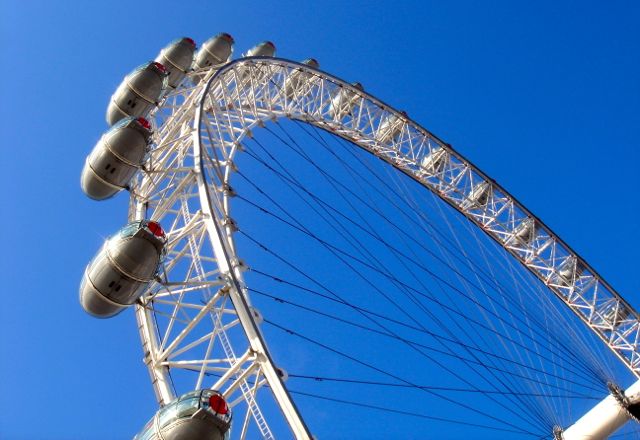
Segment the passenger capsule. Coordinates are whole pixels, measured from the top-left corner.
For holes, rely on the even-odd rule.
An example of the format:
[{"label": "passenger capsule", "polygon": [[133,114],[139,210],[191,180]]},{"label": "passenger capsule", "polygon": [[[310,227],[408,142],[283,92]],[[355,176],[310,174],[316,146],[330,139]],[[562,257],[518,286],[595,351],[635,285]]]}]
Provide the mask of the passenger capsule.
[{"label": "passenger capsule", "polygon": [[421,166],[424,174],[433,175],[441,171],[441,169],[444,164],[447,157],[447,152],[441,147],[437,147],[431,151],[431,153],[424,157],[421,163]]},{"label": "passenger capsule", "polygon": [[594,319],[594,323],[601,325],[611,326],[615,328],[619,327],[622,322],[626,320],[631,313],[625,305],[619,301],[613,299],[608,301],[608,303],[599,308],[598,316]]},{"label": "passenger capsule", "polygon": [[247,51],[247,52],[243,54],[243,57],[255,57],[259,56],[264,57],[275,57],[276,48],[274,44],[268,40],[264,42],[260,43]]},{"label": "passenger capsule", "polygon": [[132,440],[220,440],[227,439],[231,425],[232,417],[231,411],[224,398],[219,392],[208,389],[204,389],[185,394],[161,408]]},{"label": "passenger capsule", "polygon": [[556,281],[560,284],[566,287],[572,286],[580,276],[585,269],[575,256],[569,256],[560,266],[557,272],[557,276]]},{"label": "passenger capsule", "polygon": [[111,197],[126,187],[137,170],[141,165],[147,151],[151,134],[149,122],[143,118],[133,118],[129,117],[122,120],[103,135],[87,158],[81,177],[81,186],[84,193],[89,197],[96,200],[103,200]]},{"label": "passenger capsule", "polygon": [[163,65],[156,61],[152,61],[139,67],[126,76],[112,97],[108,107],[106,119],[109,125],[113,125],[122,118],[129,116],[135,117],[146,116],[158,103],[163,91],[167,86],[167,70]]},{"label": "passenger capsule", "polygon": [[533,241],[536,236],[536,224],[534,218],[526,218],[515,228],[514,233],[514,237],[519,240],[520,243],[528,245]]},{"label": "passenger capsule", "polygon": [[468,207],[481,207],[486,205],[488,201],[490,193],[491,188],[488,182],[483,181],[475,185],[468,197]]},{"label": "passenger capsule", "polygon": [[168,85],[173,88],[177,87],[191,68],[194,60],[194,55],[196,47],[195,41],[191,38],[185,37],[172,42],[162,50],[155,60],[164,66],[168,73]]},{"label": "passenger capsule", "polygon": [[[305,86],[313,76],[307,72],[297,69],[292,71],[285,81],[283,88],[284,94],[290,101],[295,95],[299,95],[308,92],[309,88]],[[308,58],[300,63],[315,69],[319,67],[318,61],[312,58]]]},{"label": "passenger capsule", "polygon": [[[396,139],[402,133],[402,129],[404,125],[404,119],[392,113],[389,113],[388,117],[380,123],[376,136],[377,140],[381,143],[387,143],[392,141]],[[403,117],[407,117],[407,113],[403,111],[400,113]]]},{"label": "passenger capsule", "polygon": [[155,277],[163,257],[167,240],[164,232],[159,224],[152,221],[143,220],[130,223],[121,229],[118,233],[107,240],[102,248],[87,267],[80,288],[80,303],[86,312],[96,317],[105,318],[113,316],[134,303],[142,294],[147,286]]},{"label": "passenger capsule", "polygon": [[[358,95],[348,89],[343,87],[339,91],[332,99],[329,108],[329,115],[336,120],[339,120],[348,115],[351,115],[357,99],[358,99]],[[363,91],[364,89],[361,83],[355,82],[350,85],[358,90]]]},{"label": "passenger capsule", "polygon": [[319,63],[316,59],[312,58],[307,58],[300,63],[307,66],[308,66],[314,69],[318,69],[319,67]]},{"label": "passenger capsule", "polygon": [[196,69],[200,69],[212,67],[220,66],[228,62],[232,54],[234,41],[230,34],[225,33],[221,33],[204,42],[198,52],[197,52],[194,65]]}]

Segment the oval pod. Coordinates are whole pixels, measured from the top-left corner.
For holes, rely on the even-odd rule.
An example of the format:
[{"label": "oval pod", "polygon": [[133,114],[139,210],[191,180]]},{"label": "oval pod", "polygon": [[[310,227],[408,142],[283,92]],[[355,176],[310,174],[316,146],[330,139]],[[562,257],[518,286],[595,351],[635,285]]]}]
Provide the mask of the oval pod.
[{"label": "oval pod", "polygon": [[[332,98],[329,109],[329,113],[334,119],[339,120],[348,115],[350,115],[357,100],[358,96],[351,91],[345,88],[340,88],[337,94]],[[362,91],[365,90],[360,82],[355,82],[350,84],[355,88]]]},{"label": "oval pod", "polygon": [[112,96],[110,103],[107,109],[106,119],[108,124],[112,125],[121,119],[128,116],[135,117],[146,116],[157,103],[161,96],[163,91],[167,86],[167,70],[163,65],[155,61],[152,61],[137,68],[125,77],[123,81]]},{"label": "oval pod", "polygon": [[149,122],[142,118],[134,118],[130,117],[122,120],[105,133],[95,146],[87,158],[81,176],[81,186],[84,193],[89,197],[95,200],[103,200],[111,197],[126,187],[137,170],[141,165],[148,148],[151,134]]},{"label": "oval pod", "polygon": [[167,77],[169,86],[175,88],[182,80],[191,68],[193,63],[196,46],[195,40],[187,37],[175,40],[161,50],[160,54],[156,57],[155,61],[161,63],[166,69],[168,73]]},{"label": "oval pod", "polygon": [[164,232],[159,224],[152,221],[143,220],[129,223],[106,241],[104,245],[87,267],[80,286],[80,302],[84,310],[95,317],[104,318],[112,317],[127,307],[135,303],[155,276],[157,272],[164,254],[167,240]]},{"label": "oval pod", "polygon": [[186,393],[162,407],[132,440],[154,439],[175,440],[195,439],[202,440],[222,440],[227,439],[232,420],[232,412],[222,394],[217,391],[209,389],[204,389]]},{"label": "oval pod", "polygon": [[246,57],[260,56],[269,57],[275,57],[276,48],[274,44],[270,41],[265,41],[258,44],[252,48],[247,51],[243,56]]},{"label": "oval pod", "polygon": [[[303,88],[305,82],[309,80],[312,76],[300,70],[294,70],[285,81],[283,87],[283,91],[287,99],[292,99],[296,93],[304,92],[305,90]],[[318,70],[319,64],[317,60],[313,58],[309,58],[302,61],[300,63]]]},{"label": "oval pod", "polygon": [[230,58],[233,51],[233,47],[234,41],[231,35],[225,33],[221,33],[204,42],[196,55],[194,67],[197,69],[219,66],[226,63]]}]

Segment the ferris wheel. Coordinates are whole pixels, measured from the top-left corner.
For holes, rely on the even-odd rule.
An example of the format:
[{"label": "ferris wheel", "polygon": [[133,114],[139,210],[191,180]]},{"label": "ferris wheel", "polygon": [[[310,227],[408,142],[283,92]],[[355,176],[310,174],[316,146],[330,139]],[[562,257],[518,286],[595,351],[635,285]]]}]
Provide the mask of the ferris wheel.
[{"label": "ferris wheel", "polygon": [[[428,419],[514,434],[562,439],[605,438],[639,414],[640,382],[626,389],[598,369],[596,355],[581,364],[574,352],[587,351],[577,341],[585,331],[635,377],[640,377],[640,316],[594,269],[510,194],[451,147],[407,116],[367,93],[359,83],[351,84],[322,71],[313,58],[300,63],[275,57],[275,45],[265,41],[232,61],[233,37],[221,33],[205,42],[199,50],[190,38],[179,39],[162,50],[156,59],[129,73],[112,98],[106,117],[110,127],[89,156],[82,177],[83,190],[94,199],[106,199],[126,188],[130,193],[128,224],[108,241],[88,266],[81,287],[81,303],[87,312],[107,318],[130,306],[134,307],[146,365],[160,408],[137,438],[310,438],[317,428],[310,425],[287,385],[289,376],[327,382],[333,378],[295,373],[277,359],[285,357],[266,336],[265,325],[386,378],[388,387],[402,387],[437,397],[468,416],[421,415]],[[597,377],[610,394],[584,415],[540,434],[448,394],[459,389],[422,386],[408,375],[379,365],[295,329],[256,307],[258,295],[393,339],[402,347],[444,369],[503,413],[514,403],[542,400],[545,396],[514,384],[513,375],[540,388],[536,374],[542,369],[554,378],[546,384],[556,392],[568,392],[560,380],[564,368],[570,383],[584,371]],[[351,312],[360,321],[316,310],[314,302],[304,304],[256,286],[258,276],[268,280],[266,285],[298,289]],[[517,290],[530,288],[543,305],[538,315],[528,312],[529,301],[506,292],[499,272],[506,273]],[[440,233],[421,210],[447,212],[440,229],[470,229],[470,244]],[[382,296],[386,306],[366,308],[373,299],[353,300],[343,292],[359,285]],[[331,260],[350,270],[348,276],[331,271],[341,289],[327,287],[314,270],[327,269]],[[389,184],[381,196],[391,208],[380,208],[363,194]],[[263,174],[290,191],[277,201],[269,184],[260,182]],[[391,238],[383,238],[368,220],[376,214],[391,232]],[[440,348],[429,347],[412,339],[416,332],[437,339]],[[419,309],[441,332],[425,326],[410,309]],[[268,136],[285,147],[270,150],[260,136]],[[453,273],[459,284],[433,270],[438,265]],[[378,262],[376,249],[394,256],[394,262]],[[456,367],[442,365],[436,352],[455,359]],[[301,237],[316,244],[322,253],[307,252]],[[300,234],[283,237],[271,222]],[[304,220],[321,218],[326,224],[315,229]],[[430,234],[438,255],[419,237]],[[508,260],[487,256],[489,248],[508,256]],[[405,229],[400,218],[414,223],[416,234]],[[431,281],[446,293],[429,295]],[[254,233],[243,218],[262,218],[250,225],[263,234]],[[264,270],[269,261],[277,262],[281,269]],[[449,295],[460,295],[461,303],[448,303]],[[396,291],[406,295],[405,306],[394,296]],[[576,331],[569,314],[584,324]],[[499,300],[487,298],[489,289],[499,293]],[[293,257],[285,251],[294,247],[303,251]],[[434,263],[426,264],[421,255],[432,254]],[[472,254],[485,262],[483,269],[471,259]],[[580,347],[568,350],[563,337]],[[465,380],[477,374],[482,385]],[[514,414],[530,425],[529,415]],[[504,400],[493,397],[503,387]],[[553,335],[539,336],[542,326]],[[470,372],[456,373],[459,364]],[[561,305],[553,312],[547,302]],[[321,180],[329,190],[316,188]],[[359,383],[342,377],[333,380]],[[537,348],[543,340],[550,348]]]}]

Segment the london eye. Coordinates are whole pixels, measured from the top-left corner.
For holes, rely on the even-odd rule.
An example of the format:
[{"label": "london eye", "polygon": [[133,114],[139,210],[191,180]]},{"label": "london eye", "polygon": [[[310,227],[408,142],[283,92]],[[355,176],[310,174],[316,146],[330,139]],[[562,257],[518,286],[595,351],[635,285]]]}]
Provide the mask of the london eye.
[{"label": "london eye", "polygon": [[[126,189],[131,194],[126,226],[110,238],[88,266],[81,287],[81,302],[87,312],[105,318],[131,307],[135,312],[144,360],[160,409],[138,438],[179,434],[181,419],[202,419],[192,432],[211,432],[211,438],[339,437],[343,424],[372,423],[383,434],[394,433],[393,423],[413,423],[426,433],[431,422],[477,438],[604,438],[637,418],[639,360],[637,347],[640,321],[636,310],[580,256],[517,199],[463,156],[464,147],[454,148],[400,110],[369,94],[360,83],[343,80],[323,71],[315,59],[297,62],[275,57],[275,44],[264,42],[233,59],[233,37],[220,33],[199,47],[189,37],[177,40],[161,51],[157,58],[128,74],[114,94],[107,113],[108,129],[87,159],[82,179],[83,190],[94,199],[107,199]],[[324,423],[307,424],[309,413],[320,414]]]}]

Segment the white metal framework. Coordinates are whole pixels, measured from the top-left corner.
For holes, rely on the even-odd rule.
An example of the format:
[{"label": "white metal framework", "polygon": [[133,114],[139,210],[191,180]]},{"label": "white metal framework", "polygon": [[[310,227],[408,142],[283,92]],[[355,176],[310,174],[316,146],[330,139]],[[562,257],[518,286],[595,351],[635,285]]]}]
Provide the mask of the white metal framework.
[{"label": "white metal framework", "polygon": [[[175,398],[175,388],[211,387],[220,390],[234,408],[234,432],[243,438],[257,432],[264,438],[275,438],[261,403],[266,398],[274,398],[295,438],[310,438],[310,433],[283,384],[283,372],[274,363],[259,328],[260,316],[252,307],[243,278],[244,263],[235,252],[234,238],[235,224],[230,207],[233,190],[234,156],[242,150],[242,140],[267,121],[289,118],[311,124],[356,144],[421,183],[487,233],[533,273],[598,335],[600,339],[640,378],[639,340],[640,316],[586,262],[514,198],[456,151],[407,117],[363,91],[329,75],[297,63],[274,58],[246,58],[229,63],[221,69],[196,72],[166,96],[162,105],[152,116],[155,143],[142,170],[131,186],[130,218],[146,218],[161,221],[168,235],[168,251],[163,274],[135,308],[147,366],[160,405]],[[173,371],[195,370],[196,383],[174,383]]]}]

